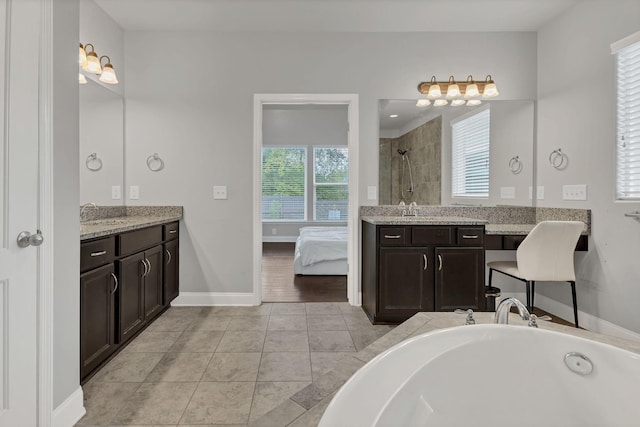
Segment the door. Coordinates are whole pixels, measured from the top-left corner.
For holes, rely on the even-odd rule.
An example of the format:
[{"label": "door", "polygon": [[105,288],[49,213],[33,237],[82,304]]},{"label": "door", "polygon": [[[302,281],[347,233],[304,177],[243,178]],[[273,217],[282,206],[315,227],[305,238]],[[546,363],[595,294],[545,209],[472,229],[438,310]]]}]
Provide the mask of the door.
[{"label": "door", "polygon": [[164,284],[163,297],[163,303],[165,306],[171,304],[169,303],[179,295],[179,279],[178,268],[179,262],[178,258],[179,254],[178,247],[178,239],[167,242],[164,245],[165,250],[164,255],[164,265],[163,280]]},{"label": "door", "polygon": [[459,308],[464,309],[485,310],[484,289],[484,248],[436,248],[436,252],[435,305],[435,311],[451,311]]},{"label": "door", "polygon": [[118,268],[119,286],[118,296],[119,306],[119,344],[125,341],[142,327],[145,318],[144,313],[143,301],[144,291],[144,277],[148,268],[144,259],[144,253],[141,252],[117,261]]},{"label": "door", "polygon": [[163,246],[159,245],[145,251],[145,261],[147,265],[147,271],[144,278],[144,305],[145,321],[152,318],[159,313],[162,308],[162,296],[163,282],[162,278],[163,268]]},{"label": "door", "polygon": [[0,91],[0,426],[5,427],[33,426],[37,424],[37,320],[36,316],[37,300],[37,258],[38,248],[30,247],[20,248],[17,243],[17,235],[24,230],[35,234],[38,223],[38,205],[39,83],[40,2],[0,0],[0,83],[2,87]]}]

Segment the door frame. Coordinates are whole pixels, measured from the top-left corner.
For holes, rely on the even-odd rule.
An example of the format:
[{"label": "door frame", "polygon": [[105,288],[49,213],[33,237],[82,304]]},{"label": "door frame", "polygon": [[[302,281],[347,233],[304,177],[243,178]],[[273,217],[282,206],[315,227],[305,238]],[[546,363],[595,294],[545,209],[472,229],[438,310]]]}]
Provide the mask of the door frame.
[{"label": "door frame", "polygon": [[253,192],[254,198],[253,203],[253,304],[258,305],[262,303],[262,285],[261,281],[262,259],[262,229],[261,212],[262,206],[261,151],[263,143],[263,106],[267,104],[290,105],[302,104],[329,105],[346,105],[348,120],[349,180],[348,186],[349,198],[349,209],[347,225],[348,229],[348,242],[347,246],[348,256],[347,291],[348,302],[352,305],[361,305],[361,296],[359,276],[360,270],[358,261],[359,247],[358,209],[359,195],[358,191],[359,161],[359,99],[357,94],[254,94],[254,109]]}]

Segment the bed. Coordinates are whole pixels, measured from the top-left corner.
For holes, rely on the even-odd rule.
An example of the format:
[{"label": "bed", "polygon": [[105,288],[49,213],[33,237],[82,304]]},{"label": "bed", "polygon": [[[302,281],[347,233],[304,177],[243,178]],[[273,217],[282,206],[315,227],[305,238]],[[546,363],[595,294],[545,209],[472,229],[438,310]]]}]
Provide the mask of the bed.
[{"label": "bed", "polygon": [[299,275],[347,275],[347,227],[328,227],[304,227],[300,228],[300,234],[296,241],[294,257],[294,274]]}]

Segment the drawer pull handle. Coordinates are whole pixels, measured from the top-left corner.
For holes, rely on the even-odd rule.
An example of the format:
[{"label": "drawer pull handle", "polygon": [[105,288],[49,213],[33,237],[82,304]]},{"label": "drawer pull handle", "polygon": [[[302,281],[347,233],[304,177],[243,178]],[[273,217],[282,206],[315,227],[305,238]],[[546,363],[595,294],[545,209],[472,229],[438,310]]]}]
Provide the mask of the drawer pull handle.
[{"label": "drawer pull handle", "polygon": [[401,235],[385,235],[387,234],[384,235],[385,239],[400,239],[401,237]]},{"label": "drawer pull handle", "polygon": [[424,268],[422,269],[426,271],[428,267],[428,262],[427,255],[423,253]]},{"label": "drawer pull handle", "polygon": [[165,249],[165,251],[168,257],[167,264],[168,265],[169,265],[172,259],[171,252],[167,249]]},{"label": "drawer pull handle", "polygon": [[115,284],[114,288],[112,292],[114,295],[118,287],[118,280],[116,276],[113,272],[111,272],[111,276],[113,277]]},{"label": "drawer pull handle", "polygon": [[169,234],[175,234],[177,231],[178,230],[169,230]]},{"label": "drawer pull handle", "polygon": [[462,238],[465,239],[477,239],[480,237],[477,235],[463,235]]},{"label": "drawer pull handle", "polygon": [[96,257],[101,256],[106,254],[108,252],[105,250],[97,252],[93,252],[89,255],[92,257]]},{"label": "drawer pull handle", "polygon": [[442,258],[440,254],[438,254],[439,267],[438,268],[439,271],[442,271],[442,262],[443,264]]}]

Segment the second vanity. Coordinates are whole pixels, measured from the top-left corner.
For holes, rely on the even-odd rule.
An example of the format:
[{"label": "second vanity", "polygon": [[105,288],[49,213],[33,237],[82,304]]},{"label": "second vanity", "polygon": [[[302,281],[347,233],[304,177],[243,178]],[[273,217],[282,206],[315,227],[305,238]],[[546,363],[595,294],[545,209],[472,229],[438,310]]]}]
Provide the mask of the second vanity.
[{"label": "second vanity", "polygon": [[397,216],[397,207],[361,207],[362,269],[362,306],[372,323],[399,323],[422,311],[451,311],[458,309],[486,310],[485,283],[485,250],[515,250],[538,221],[551,219],[562,220],[582,220],[587,226],[576,247],[576,251],[586,251],[588,247],[588,236],[590,229],[590,211],[584,210],[519,208],[507,207],[468,208],[422,207],[420,216]]},{"label": "second vanity", "polygon": [[182,208],[175,207],[156,210],[152,207],[138,208],[134,207],[120,208],[101,207],[97,212],[103,216],[107,210],[113,215],[81,222],[80,329],[80,378],[84,382],[107,361],[167,308],[179,292],[179,221],[182,217]]}]

